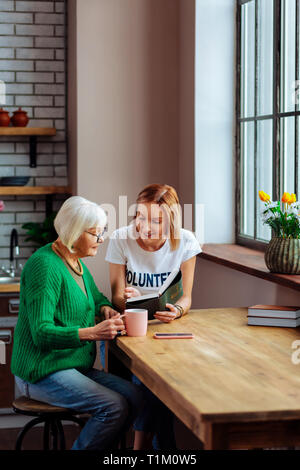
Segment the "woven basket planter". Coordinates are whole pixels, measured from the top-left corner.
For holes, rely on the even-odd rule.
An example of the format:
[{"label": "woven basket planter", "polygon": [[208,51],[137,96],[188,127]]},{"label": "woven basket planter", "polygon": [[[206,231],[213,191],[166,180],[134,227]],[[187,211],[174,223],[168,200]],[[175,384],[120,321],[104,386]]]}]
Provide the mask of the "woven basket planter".
[{"label": "woven basket planter", "polygon": [[271,272],[281,273],[286,274],[300,274],[300,239],[284,239],[279,237],[275,237],[270,240],[265,253],[265,261],[266,265]]}]

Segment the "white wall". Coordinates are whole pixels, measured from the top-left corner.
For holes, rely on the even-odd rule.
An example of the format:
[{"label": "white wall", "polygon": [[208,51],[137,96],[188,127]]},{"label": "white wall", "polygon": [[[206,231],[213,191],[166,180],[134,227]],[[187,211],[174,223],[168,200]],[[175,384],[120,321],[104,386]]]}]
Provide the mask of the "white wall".
[{"label": "white wall", "polygon": [[[69,5],[70,28],[69,35],[69,71],[68,75],[69,105],[69,139],[70,143],[69,170],[74,192],[100,204],[114,204],[118,215],[119,195],[127,195],[129,205],[133,204],[139,191],[147,184],[164,182],[178,187],[178,56],[178,32],[178,0],[70,0]],[[103,260],[108,242],[104,243],[95,259],[88,259],[87,262],[100,288],[106,295],[110,295],[108,275],[108,264]],[[77,110],[73,109],[77,102]]]},{"label": "white wall", "polygon": [[234,126],[234,98],[235,92],[234,77],[235,4],[234,0],[196,0],[196,44],[195,67],[195,199],[197,204],[204,204],[204,214],[205,218],[204,235],[206,243],[229,243],[234,242]]}]

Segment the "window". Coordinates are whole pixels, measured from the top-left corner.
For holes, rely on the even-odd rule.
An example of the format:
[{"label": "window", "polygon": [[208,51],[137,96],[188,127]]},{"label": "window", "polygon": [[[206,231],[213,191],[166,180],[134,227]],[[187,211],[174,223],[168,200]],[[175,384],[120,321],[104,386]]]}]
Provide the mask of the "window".
[{"label": "window", "polygon": [[269,194],[272,200],[278,200],[284,191],[296,194],[298,201],[300,194],[299,164],[298,160],[299,150],[300,108],[299,83],[300,5],[300,0],[238,0],[237,9],[237,77],[236,166],[237,170],[236,193],[236,239],[238,243],[260,248],[272,237],[270,228],[262,224],[260,214],[263,206],[258,197],[258,191],[262,190]]}]

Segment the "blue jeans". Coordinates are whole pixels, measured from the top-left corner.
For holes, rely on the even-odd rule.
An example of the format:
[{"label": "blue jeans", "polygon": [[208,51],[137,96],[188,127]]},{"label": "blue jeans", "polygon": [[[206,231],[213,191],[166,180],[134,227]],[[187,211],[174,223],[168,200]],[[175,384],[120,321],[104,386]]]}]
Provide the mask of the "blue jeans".
[{"label": "blue jeans", "polygon": [[135,419],[143,406],[143,399],[142,394],[137,386],[121,378],[105,372],[92,368],[85,371],[74,369],[63,370],[53,373],[33,384],[24,381],[16,376],[16,382],[22,394],[30,398],[57,406],[64,407],[91,414],[90,418],[85,425],[77,439],[72,446],[72,450],[105,450],[111,447],[120,434],[128,429]]},{"label": "blue jeans", "polygon": [[[132,374],[132,382],[138,386],[144,397],[144,404],[140,413],[134,423],[134,429],[139,431],[150,432],[154,432],[154,437],[152,443],[154,450],[173,450],[177,449],[174,430],[174,415],[136,376]],[[103,366],[105,363],[105,342],[101,340],[100,347],[100,358]]]}]

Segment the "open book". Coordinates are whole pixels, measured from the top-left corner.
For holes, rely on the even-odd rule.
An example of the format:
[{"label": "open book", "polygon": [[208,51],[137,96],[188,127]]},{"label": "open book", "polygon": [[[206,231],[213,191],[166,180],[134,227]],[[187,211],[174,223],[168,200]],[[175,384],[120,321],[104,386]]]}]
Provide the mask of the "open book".
[{"label": "open book", "polygon": [[133,297],[127,300],[126,305],[126,309],[137,308],[143,308],[148,310],[148,320],[153,319],[153,316],[156,311],[164,311],[166,308],[166,303],[174,304],[183,295],[182,278],[182,274],[180,270],[176,269],[171,272],[165,281],[160,288],[157,293],[153,293],[142,295],[137,297]]}]

